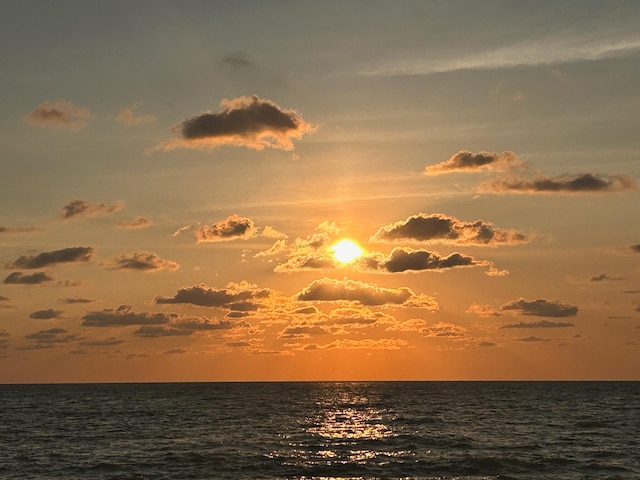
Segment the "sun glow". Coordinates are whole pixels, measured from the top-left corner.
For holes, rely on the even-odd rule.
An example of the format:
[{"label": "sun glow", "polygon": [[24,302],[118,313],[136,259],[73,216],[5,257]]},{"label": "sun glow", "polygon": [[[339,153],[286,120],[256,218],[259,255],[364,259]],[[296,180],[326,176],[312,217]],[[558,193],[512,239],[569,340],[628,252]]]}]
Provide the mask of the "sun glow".
[{"label": "sun glow", "polygon": [[355,241],[348,239],[341,239],[330,247],[330,250],[337,261],[341,263],[348,263],[352,262],[363,255],[363,250]]}]

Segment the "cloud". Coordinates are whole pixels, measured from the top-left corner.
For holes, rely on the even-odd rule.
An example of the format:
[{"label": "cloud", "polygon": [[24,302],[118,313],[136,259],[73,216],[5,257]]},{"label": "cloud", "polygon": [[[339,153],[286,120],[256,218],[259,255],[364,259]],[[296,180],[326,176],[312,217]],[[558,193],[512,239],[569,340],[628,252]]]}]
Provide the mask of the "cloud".
[{"label": "cloud", "polygon": [[117,203],[109,205],[102,203],[94,203],[82,200],[73,200],[64,206],[61,212],[61,217],[64,219],[69,219],[79,217],[90,217],[109,214],[116,212],[122,209],[122,205]]},{"label": "cloud", "polygon": [[141,217],[139,217],[134,219],[121,221],[117,223],[117,228],[130,229],[141,229],[149,227],[153,223],[148,219]]},{"label": "cloud", "polygon": [[221,60],[221,64],[228,66],[234,69],[253,66],[254,62],[250,60],[246,54],[241,52],[239,52],[226,54]]},{"label": "cloud", "polygon": [[354,302],[369,306],[389,304],[420,307],[436,311],[438,307],[434,299],[430,297],[416,295],[411,289],[404,287],[393,289],[386,288],[364,282],[349,280],[339,280],[324,278],[313,282],[294,297],[298,300],[305,301],[341,301]]},{"label": "cloud", "polygon": [[201,226],[195,230],[196,239],[198,243],[209,242],[216,242],[234,240],[240,239],[244,240],[252,238],[257,235],[257,230],[254,223],[251,219],[239,216],[235,214],[228,217],[224,220],[220,221],[208,226]]},{"label": "cloud", "polygon": [[619,277],[611,276],[606,273],[602,273],[602,274],[592,276],[589,280],[591,282],[595,282],[614,281],[621,281],[626,279],[626,277]]},{"label": "cloud", "polygon": [[140,103],[135,103],[127,107],[123,108],[117,115],[117,121],[127,126],[133,126],[145,124],[154,123],[157,119],[157,117],[149,114],[135,116],[134,110],[140,107]]},{"label": "cloud", "polygon": [[54,308],[48,308],[50,309],[41,310],[30,313],[29,318],[32,319],[44,320],[61,318],[63,313],[62,311],[53,309]]},{"label": "cloud", "polygon": [[308,338],[312,336],[325,335],[331,335],[331,331],[324,326],[308,322],[302,322],[298,324],[286,327],[278,334],[278,338],[285,339],[304,338]]},{"label": "cloud", "polygon": [[163,297],[159,296],[154,300],[158,304],[190,304],[208,307],[233,308],[235,303],[246,302],[258,303],[256,300],[264,299],[270,295],[270,290],[257,288],[256,286],[245,282],[228,284],[226,288],[211,288],[204,284],[180,289],[173,297]]},{"label": "cloud", "polygon": [[65,298],[61,299],[61,302],[67,304],[81,304],[92,303],[96,301],[97,300],[78,297],[67,297],[69,298]]},{"label": "cloud", "polygon": [[492,347],[497,346],[497,344],[493,342],[487,341],[483,341],[479,343],[478,342],[478,346],[483,347]]},{"label": "cloud", "polygon": [[145,271],[149,272],[163,270],[176,270],[181,267],[178,263],[158,257],[155,253],[145,252],[134,252],[130,254],[123,254],[111,261],[111,268],[119,270],[130,270]]},{"label": "cloud", "polygon": [[548,340],[547,338],[532,336],[528,336],[530,337],[526,337],[517,339],[517,341],[529,343],[530,342],[547,342]]},{"label": "cloud", "polygon": [[438,338],[459,339],[466,338],[468,335],[467,329],[461,326],[444,322],[439,322],[435,324],[426,327],[421,331],[427,338]]},{"label": "cloud", "polygon": [[0,234],[14,234],[27,233],[39,230],[38,228],[34,227],[16,227],[0,226]]},{"label": "cloud", "polygon": [[6,350],[10,347],[9,346],[11,335],[7,330],[1,329],[0,330],[0,351]]},{"label": "cloud", "polygon": [[95,347],[99,347],[116,346],[125,343],[125,341],[114,337],[98,340],[87,340],[78,343],[83,346]]},{"label": "cloud", "polygon": [[567,194],[616,192],[636,189],[636,183],[634,177],[623,175],[604,175],[589,173],[583,174],[566,175],[555,177],[541,177],[531,180],[514,177],[509,179],[498,179],[482,185],[479,191],[491,193],[560,193]]},{"label": "cloud", "polygon": [[[483,305],[473,304],[465,311],[468,313],[473,313],[481,317],[500,317],[506,315],[525,315],[532,316],[553,317],[558,318],[572,316],[576,315],[579,307],[567,304],[563,304],[557,301],[549,301],[542,299],[533,300],[529,301],[522,298],[503,304],[498,310],[490,305]],[[540,327],[545,325],[545,322],[538,322]],[[553,326],[549,321],[546,326]]]},{"label": "cloud", "polygon": [[267,147],[288,150],[294,150],[293,139],[301,139],[303,135],[315,131],[316,127],[304,121],[297,111],[283,109],[272,101],[255,96],[221,100],[221,109],[218,113],[206,113],[190,118],[175,126],[172,131],[179,133],[181,138],[168,141],[154,147],[149,151],[163,150],[168,151],[180,147],[203,149],[213,149],[222,145],[241,146],[252,149],[261,150]]},{"label": "cloud", "polygon": [[409,217],[405,220],[396,222],[382,227],[371,237],[371,241],[388,242],[394,242],[412,240],[419,242],[438,242],[456,245],[491,246],[524,244],[530,242],[530,236],[520,231],[511,229],[507,230],[497,228],[492,223],[479,220],[472,222],[461,221],[454,217],[439,213],[431,214],[420,213]]},{"label": "cloud", "polygon": [[393,249],[391,253],[386,257],[379,255],[371,255],[364,257],[360,264],[375,270],[381,270],[393,273],[397,273],[409,271],[440,270],[444,270],[457,267],[470,267],[480,265],[488,265],[489,262],[476,260],[472,257],[457,253],[453,253],[445,257],[440,256],[438,253],[424,250],[416,250],[409,248],[398,248]]},{"label": "cloud", "polygon": [[21,272],[13,272],[7,276],[4,280],[3,284],[17,284],[32,285],[41,284],[49,281],[53,281],[55,279],[44,272],[38,272],[31,274],[24,274]]},{"label": "cloud", "polygon": [[152,338],[178,336],[186,336],[205,331],[211,331],[230,330],[235,328],[249,326],[244,322],[240,322],[229,320],[213,320],[205,318],[197,318],[190,317],[186,318],[173,319],[171,323],[164,325],[143,325],[132,334],[141,337]]},{"label": "cloud", "polygon": [[504,152],[501,154],[494,152],[484,152],[474,153],[465,150],[461,150],[446,161],[425,167],[425,173],[428,175],[437,175],[456,172],[475,172],[480,170],[499,171],[508,170],[512,168],[522,166],[522,162],[518,160],[513,152]]},{"label": "cloud", "polygon": [[368,338],[366,339],[357,340],[351,339],[340,339],[324,345],[310,345],[304,348],[306,350],[313,350],[317,349],[326,350],[334,350],[338,349],[343,350],[398,350],[408,345],[407,340],[397,339],[374,339]]},{"label": "cloud", "polygon": [[501,326],[500,329],[525,328],[559,328],[572,327],[576,326],[572,323],[564,322],[554,322],[546,320],[541,321],[533,322],[521,322],[514,324],[506,324]]},{"label": "cloud", "polygon": [[6,264],[4,268],[15,269],[37,269],[61,263],[84,262],[90,259],[94,252],[93,247],[71,247],[49,252],[43,252],[35,256],[22,256],[12,262]]},{"label": "cloud", "polygon": [[84,108],[79,107],[68,101],[61,99],[54,103],[45,102],[39,105],[28,115],[27,119],[31,124],[39,126],[53,126],[69,128],[73,130],[79,130],[85,127],[89,120],[93,118],[89,110]]},{"label": "cloud", "polygon": [[77,335],[71,334],[66,330],[62,328],[57,327],[52,329],[42,330],[25,336],[24,339],[34,340],[37,344],[49,346],[53,346],[70,342],[77,339]]},{"label": "cloud", "polygon": [[135,325],[159,325],[168,323],[178,315],[174,314],[142,312],[138,313],[131,311],[132,307],[128,305],[123,305],[115,309],[105,309],[101,311],[93,311],[89,312],[82,317],[82,326],[99,327],[117,327]]},{"label": "cloud", "polygon": [[640,244],[634,244],[636,245],[631,245],[629,248],[631,252],[636,253],[640,253]]},{"label": "cloud", "polygon": [[332,243],[340,233],[340,229],[335,223],[325,221],[317,226],[314,233],[304,238],[297,238],[288,244],[283,240],[279,240],[267,251],[260,252],[255,256],[264,256],[277,255],[284,252],[287,256],[286,261],[277,265],[274,269],[274,272],[281,273],[288,273],[307,270],[328,269],[335,268],[337,265],[330,248]]}]

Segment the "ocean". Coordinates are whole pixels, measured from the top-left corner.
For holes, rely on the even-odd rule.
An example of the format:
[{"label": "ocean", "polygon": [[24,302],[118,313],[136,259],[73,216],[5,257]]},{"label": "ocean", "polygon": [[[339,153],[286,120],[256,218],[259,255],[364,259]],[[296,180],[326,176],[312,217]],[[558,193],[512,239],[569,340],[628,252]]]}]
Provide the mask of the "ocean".
[{"label": "ocean", "polygon": [[0,385],[0,479],[107,479],[111,480],[260,479],[640,479],[640,382],[291,382],[282,383],[200,383]]}]

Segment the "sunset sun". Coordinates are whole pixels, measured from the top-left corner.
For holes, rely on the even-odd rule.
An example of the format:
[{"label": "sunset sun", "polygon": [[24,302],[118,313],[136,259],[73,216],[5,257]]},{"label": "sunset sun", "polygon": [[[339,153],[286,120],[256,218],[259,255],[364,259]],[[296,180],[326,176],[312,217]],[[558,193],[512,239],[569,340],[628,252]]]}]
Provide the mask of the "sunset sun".
[{"label": "sunset sun", "polygon": [[330,250],[337,261],[341,263],[348,263],[352,262],[364,254],[363,250],[355,241],[348,239],[341,239],[330,247]]}]

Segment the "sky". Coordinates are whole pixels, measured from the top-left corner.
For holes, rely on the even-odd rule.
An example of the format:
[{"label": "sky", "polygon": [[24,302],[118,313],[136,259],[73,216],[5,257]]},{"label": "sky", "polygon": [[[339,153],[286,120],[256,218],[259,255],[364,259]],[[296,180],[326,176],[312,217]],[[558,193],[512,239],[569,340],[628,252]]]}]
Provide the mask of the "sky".
[{"label": "sky", "polygon": [[631,1],[520,2],[512,1],[245,1],[29,2],[5,2],[0,22],[0,269],[0,383],[315,380],[511,380],[640,379],[640,191],[640,3]]}]

